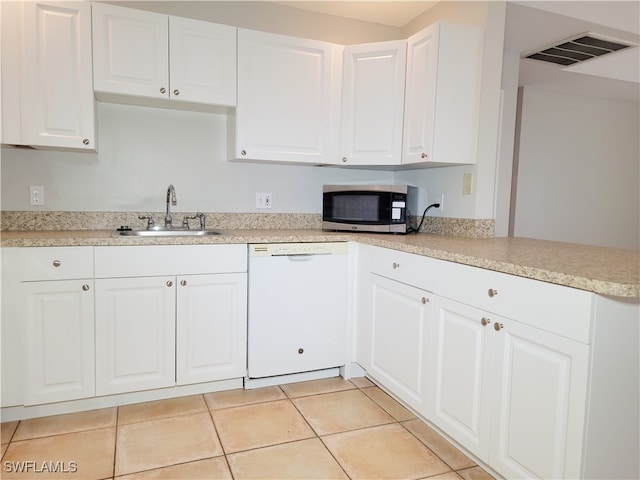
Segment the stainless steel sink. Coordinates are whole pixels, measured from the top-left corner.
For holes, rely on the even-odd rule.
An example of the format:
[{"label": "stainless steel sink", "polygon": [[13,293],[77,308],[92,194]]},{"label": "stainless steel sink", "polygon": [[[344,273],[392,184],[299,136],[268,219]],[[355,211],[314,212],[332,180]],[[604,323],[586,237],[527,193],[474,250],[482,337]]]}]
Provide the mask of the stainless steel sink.
[{"label": "stainless steel sink", "polygon": [[156,229],[148,230],[118,230],[117,233],[121,236],[203,236],[220,235],[221,232],[214,230],[198,230],[176,229]]}]

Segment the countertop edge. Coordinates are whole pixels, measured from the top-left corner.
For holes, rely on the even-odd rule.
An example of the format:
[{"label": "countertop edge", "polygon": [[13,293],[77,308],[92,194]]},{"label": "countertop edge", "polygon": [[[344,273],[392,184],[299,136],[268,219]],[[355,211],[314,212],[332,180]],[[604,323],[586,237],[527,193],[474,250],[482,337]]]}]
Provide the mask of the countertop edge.
[{"label": "countertop edge", "polygon": [[627,283],[608,280],[531,265],[527,265],[441,248],[434,248],[419,244],[420,239],[439,238],[442,242],[443,236],[418,236],[411,238],[404,236],[383,236],[379,234],[317,231],[313,230],[254,230],[250,231],[222,231],[223,235],[200,237],[195,236],[175,237],[120,237],[112,231],[17,231],[1,232],[0,247],[36,247],[81,246],[190,245],[238,244],[253,243],[323,242],[334,241],[352,241],[438,259],[573,288],[589,291],[597,294],[615,297],[640,298],[640,283]]}]

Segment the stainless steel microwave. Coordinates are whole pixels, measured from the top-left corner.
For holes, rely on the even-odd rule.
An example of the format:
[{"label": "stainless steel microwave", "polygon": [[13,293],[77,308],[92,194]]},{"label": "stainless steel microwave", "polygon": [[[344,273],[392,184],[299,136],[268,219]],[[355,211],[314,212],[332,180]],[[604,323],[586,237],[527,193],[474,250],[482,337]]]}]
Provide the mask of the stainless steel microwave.
[{"label": "stainless steel microwave", "polygon": [[417,215],[417,188],[409,185],[324,185],[323,190],[323,219],[322,226],[324,230],[360,231],[365,232],[407,233],[412,230],[413,216]]}]

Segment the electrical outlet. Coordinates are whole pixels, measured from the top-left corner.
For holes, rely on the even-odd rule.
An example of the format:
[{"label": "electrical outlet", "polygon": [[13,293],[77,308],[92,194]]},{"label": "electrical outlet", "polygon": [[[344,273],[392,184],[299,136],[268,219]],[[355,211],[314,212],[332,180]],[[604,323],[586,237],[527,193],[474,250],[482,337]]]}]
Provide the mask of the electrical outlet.
[{"label": "electrical outlet", "polygon": [[44,205],[44,186],[30,186],[30,205],[35,206]]},{"label": "electrical outlet", "polygon": [[263,209],[268,209],[272,208],[272,194],[265,192],[256,192],[256,208]]},{"label": "electrical outlet", "polygon": [[439,203],[440,204],[439,209],[441,211],[445,210],[444,209],[444,192],[441,196],[441,199]]}]

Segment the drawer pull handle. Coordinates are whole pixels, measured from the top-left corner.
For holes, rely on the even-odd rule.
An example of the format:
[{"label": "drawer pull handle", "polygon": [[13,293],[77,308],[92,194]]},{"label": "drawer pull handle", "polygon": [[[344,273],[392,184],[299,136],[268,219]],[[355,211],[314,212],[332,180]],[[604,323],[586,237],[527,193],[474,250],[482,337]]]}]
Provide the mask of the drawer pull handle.
[{"label": "drawer pull handle", "polygon": [[173,286],[173,282],[171,281],[167,281],[166,284],[167,287],[171,287]]},{"label": "drawer pull handle", "polygon": [[490,319],[483,317],[481,320],[481,322],[482,326],[486,326],[490,324]]},{"label": "drawer pull handle", "polygon": [[425,304],[429,302],[429,299],[426,297],[422,297],[421,302],[422,300],[422,304]]},{"label": "drawer pull handle", "polygon": [[298,354],[302,354],[304,353],[304,349],[300,348],[298,350]]},{"label": "drawer pull handle", "polygon": [[55,267],[59,267],[61,266],[61,262],[58,260],[54,260],[52,263],[53,266]]},{"label": "drawer pull handle", "polygon": [[496,322],[495,324],[494,322],[494,328],[496,331],[500,331],[503,327],[504,329],[504,325],[501,323]]},{"label": "drawer pull handle", "polygon": [[393,262],[393,269],[397,269],[400,268],[400,264],[395,262]]},{"label": "drawer pull handle", "polygon": [[84,291],[88,291],[90,288],[88,284],[84,284],[83,286],[82,284],[82,290]]},{"label": "drawer pull handle", "polygon": [[181,286],[185,286],[187,285],[187,281],[185,280],[181,280],[180,283]]},{"label": "drawer pull handle", "polygon": [[490,288],[488,291],[488,293],[489,297],[493,297],[498,295],[498,291],[494,289]]}]

